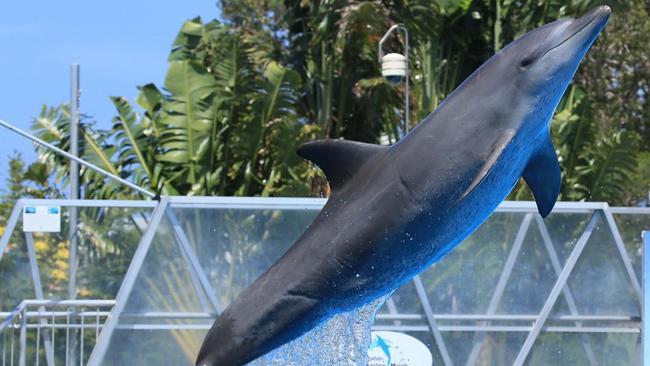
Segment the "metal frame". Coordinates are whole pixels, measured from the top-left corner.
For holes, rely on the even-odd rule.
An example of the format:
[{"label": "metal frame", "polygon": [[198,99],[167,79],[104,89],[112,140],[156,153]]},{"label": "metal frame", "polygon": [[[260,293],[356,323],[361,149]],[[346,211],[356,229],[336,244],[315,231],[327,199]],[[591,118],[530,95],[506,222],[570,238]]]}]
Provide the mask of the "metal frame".
[{"label": "metal frame", "polygon": [[643,268],[641,272],[643,275],[643,304],[641,314],[642,324],[641,322],[642,340],[642,365],[650,365],[650,335],[648,331],[650,328],[650,319],[646,318],[650,311],[650,292],[648,289],[648,281],[650,281],[650,231],[644,231],[642,235],[643,245]]},{"label": "metal frame", "polygon": [[[579,313],[567,281],[597,225],[604,225],[610,232],[640,306],[647,306],[648,302],[642,300],[649,290],[639,282],[613,215],[650,215],[650,208],[610,208],[606,203],[585,203],[559,202],[554,212],[591,214],[591,219],[562,267],[550,235],[533,202],[503,202],[496,211],[521,213],[523,217],[485,314],[434,314],[419,276],[414,277],[413,283],[424,314],[400,314],[392,299],[387,300],[388,314],[378,314],[376,319],[392,321],[392,325],[375,325],[373,329],[424,332],[430,332],[445,366],[453,365],[442,332],[470,331],[478,332],[466,365],[473,365],[479,355],[486,332],[524,332],[528,333],[514,363],[519,366],[524,364],[541,332],[576,332],[583,335],[582,342],[590,364],[597,365],[592,347],[584,334],[601,332],[639,334],[647,321],[644,317],[613,315],[592,316]],[[25,200],[18,201],[8,222],[6,230],[0,241],[0,260],[25,205],[54,204],[69,207],[115,207],[154,208],[150,218],[109,315],[90,357],[88,365],[99,365],[107,350],[114,329],[209,329],[212,319],[223,309],[199,262],[194,250],[174,212],[175,208],[214,209],[248,209],[319,210],[327,199],[309,198],[250,198],[228,197],[163,197],[160,202],[150,201]],[[124,308],[159,225],[165,217],[170,221],[175,240],[190,272],[192,284],[201,298],[205,313],[125,313]],[[496,311],[527,235],[531,228],[537,228],[557,278],[539,314],[515,315],[498,315]],[[165,319],[205,319],[205,323],[177,324],[148,322],[140,324],[118,324],[120,318]],[[561,295],[566,301],[571,313],[567,316],[551,317],[550,313]],[[569,322],[572,326],[547,326],[548,319]],[[644,267],[650,255],[650,244],[644,247]],[[644,352],[650,342],[643,333]],[[37,269],[32,275],[34,283],[38,282]],[[472,321],[472,325],[452,323]],[[507,325],[497,324],[506,321]],[[649,241],[646,234],[645,243]]]}]

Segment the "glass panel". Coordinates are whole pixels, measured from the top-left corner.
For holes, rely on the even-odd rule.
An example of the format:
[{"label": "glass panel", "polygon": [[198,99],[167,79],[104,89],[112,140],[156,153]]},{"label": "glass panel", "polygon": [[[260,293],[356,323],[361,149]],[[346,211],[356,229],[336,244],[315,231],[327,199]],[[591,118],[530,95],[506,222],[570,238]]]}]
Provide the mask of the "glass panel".
[{"label": "glass panel", "polygon": [[163,218],[155,234],[149,250],[134,283],[133,287],[124,309],[124,313],[161,312],[207,312],[212,310],[206,301],[207,297],[202,288],[198,286],[196,275],[193,271],[176,238],[171,224],[167,218]]},{"label": "glass panel", "polygon": [[8,245],[0,261],[0,311],[10,311],[24,299],[34,298],[35,294],[31,274],[27,249],[25,239],[21,229],[17,227],[12,234]]},{"label": "glass panel", "polygon": [[575,299],[576,305],[579,313],[593,315],[640,315],[639,304],[628,276],[608,225],[601,220],[597,225],[586,245],[582,254],[569,278],[568,283]]},{"label": "glass panel", "polygon": [[108,299],[114,299],[118,291],[131,260],[147,224],[151,213],[151,209],[101,208],[80,208],[79,213],[78,252],[79,264],[77,274],[77,298]]},{"label": "glass panel", "polygon": [[[478,333],[470,332],[465,332],[473,338],[464,347],[465,356],[461,365],[465,365],[471,352],[473,344],[480,342],[480,347],[475,361],[475,365],[496,366],[507,366],[512,365],[518,353],[526,338],[526,333],[518,332],[482,332]],[[459,342],[454,346],[463,352],[463,344]],[[467,338],[461,337],[457,336],[459,340]],[[450,337],[450,340],[455,338]]]},{"label": "glass panel", "polygon": [[515,265],[513,269],[496,313],[503,314],[539,314],[557,278],[556,274],[551,263],[549,254],[536,223],[532,222],[525,237]]},{"label": "glass panel", "polygon": [[251,209],[210,209],[174,208],[173,210],[197,255],[202,267],[215,291],[221,304],[225,306],[267,269],[295,242],[317,215],[318,210],[273,210]]},{"label": "glass panel", "polygon": [[587,351],[591,351],[596,365],[607,365],[628,366],[641,364],[639,348],[640,336],[636,334],[624,333],[570,333],[551,332],[540,334],[528,357],[526,364],[531,366],[536,365],[591,365]]},{"label": "glass panel", "polygon": [[[533,366],[542,365],[589,365],[590,363],[583,345],[580,334],[574,333],[547,333],[543,332],[539,336],[534,345],[527,359],[527,365]],[[620,365],[618,362],[613,364]]]},{"label": "glass panel", "polygon": [[641,338],[639,334],[603,333],[594,333],[585,335],[586,340],[589,342],[593,350],[595,358],[599,365],[638,365],[642,363],[640,360],[640,348]]},{"label": "glass panel", "polygon": [[444,258],[422,273],[421,277],[434,313],[450,314],[465,313],[473,314],[486,312],[508,255],[524,215],[517,213],[505,213],[499,212],[492,215],[485,224]]},{"label": "glass panel", "polygon": [[591,213],[582,214],[558,212],[554,212],[542,221],[547,229],[555,250],[557,254],[560,266],[564,266],[567,259],[581,235],[584,231],[592,215]]},{"label": "glass panel", "polygon": [[[115,332],[112,335],[103,365],[143,364],[178,365],[192,364],[209,326],[212,309],[192,267],[181,247],[170,220],[165,216],[156,230],[149,250],[138,273]],[[197,319],[191,315],[204,314],[203,318]]]},{"label": "glass panel", "polygon": [[208,330],[162,330],[158,329],[140,330],[124,330],[118,329],[114,331],[110,346],[101,365],[109,366],[136,365],[193,365],[202,341]]},{"label": "glass panel", "polygon": [[642,249],[643,245],[641,235],[640,233],[645,230],[650,230],[650,214],[643,215],[635,214],[616,214],[614,217],[628,254],[630,258],[639,282],[641,282],[642,274]]},{"label": "glass panel", "polygon": [[[98,208],[78,208],[78,236],[77,298],[102,299],[114,299],[148,220],[151,209]],[[60,233],[33,233],[34,245],[45,299],[68,299],[69,269],[69,260],[70,250],[68,235],[70,207],[62,207],[62,225]],[[0,265],[0,309],[5,310],[12,308],[24,299],[35,299],[25,238],[22,229],[22,223],[20,219]]]}]

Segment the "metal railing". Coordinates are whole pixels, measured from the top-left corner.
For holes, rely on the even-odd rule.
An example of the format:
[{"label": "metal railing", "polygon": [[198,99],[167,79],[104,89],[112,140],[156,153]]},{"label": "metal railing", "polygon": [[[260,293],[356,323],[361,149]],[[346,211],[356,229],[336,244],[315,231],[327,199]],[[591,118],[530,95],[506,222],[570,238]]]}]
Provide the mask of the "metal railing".
[{"label": "metal railing", "polygon": [[[0,312],[0,359],[3,366],[19,366],[44,364],[51,366],[56,364],[73,365],[84,365],[98,337],[105,320],[114,304],[115,300],[23,300],[12,312]],[[78,340],[75,345],[70,339]]]}]

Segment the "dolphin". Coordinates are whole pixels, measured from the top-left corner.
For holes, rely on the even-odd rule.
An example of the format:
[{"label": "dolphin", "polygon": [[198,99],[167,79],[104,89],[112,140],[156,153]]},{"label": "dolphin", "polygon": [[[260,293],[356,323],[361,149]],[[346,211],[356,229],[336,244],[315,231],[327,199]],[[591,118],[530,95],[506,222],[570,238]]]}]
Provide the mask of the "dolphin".
[{"label": "dolphin", "polygon": [[199,352],[196,364],[203,366],[228,366],[243,365],[304,334],[336,314],[356,308],[392,291],[444,256],[484,222],[508,194],[522,176],[532,191],[540,214],[544,217],[550,213],[556,201],[561,183],[560,170],[549,132],[550,120],[581,60],[607,22],[610,12],[609,6],[600,6],[578,19],[561,19],[530,31],[498,52],[475,71],[414,129],[397,143],[389,147],[342,140],[318,140],[303,145],[297,153],[322,168],[330,183],[332,194],[318,216],[292,247],[220,314],[209,331]]}]

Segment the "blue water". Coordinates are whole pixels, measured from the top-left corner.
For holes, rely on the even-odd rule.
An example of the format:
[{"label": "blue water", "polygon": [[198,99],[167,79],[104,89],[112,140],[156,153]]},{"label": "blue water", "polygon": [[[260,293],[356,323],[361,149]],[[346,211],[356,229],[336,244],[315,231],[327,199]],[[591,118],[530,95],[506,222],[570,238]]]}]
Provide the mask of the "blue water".
[{"label": "blue water", "polygon": [[319,326],[297,339],[248,364],[247,366],[311,366],[318,365],[341,366],[366,366],[368,362],[368,350],[371,340],[371,327],[374,322],[376,313],[379,308],[390,295],[390,294],[353,311],[338,314]]}]

